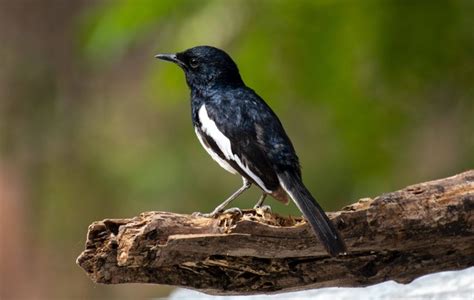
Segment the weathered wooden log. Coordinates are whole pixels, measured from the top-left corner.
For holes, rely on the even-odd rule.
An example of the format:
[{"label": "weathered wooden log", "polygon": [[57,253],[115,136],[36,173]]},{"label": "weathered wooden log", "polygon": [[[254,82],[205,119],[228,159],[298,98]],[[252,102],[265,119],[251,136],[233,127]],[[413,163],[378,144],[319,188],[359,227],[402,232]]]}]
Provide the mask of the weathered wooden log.
[{"label": "weathered wooden log", "polygon": [[346,256],[329,257],[304,220],[300,218],[288,218],[259,210],[244,210],[242,215],[227,214],[214,219],[164,212],[147,212],[130,219],[108,219],[96,222],[89,226],[85,251],[78,257],[77,262],[94,282],[107,284],[128,283],[157,283],[191,288],[210,294],[252,294],[284,292],[323,287],[361,287],[389,280],[406,283],[422,275],[441,271],[463,269],[474,265],[474,169],[452,177],[414,185],[395,192],[384,194],[373,199],[368,198],[362,199],[338,212],[328,214],[345,239],[349,250]]}]

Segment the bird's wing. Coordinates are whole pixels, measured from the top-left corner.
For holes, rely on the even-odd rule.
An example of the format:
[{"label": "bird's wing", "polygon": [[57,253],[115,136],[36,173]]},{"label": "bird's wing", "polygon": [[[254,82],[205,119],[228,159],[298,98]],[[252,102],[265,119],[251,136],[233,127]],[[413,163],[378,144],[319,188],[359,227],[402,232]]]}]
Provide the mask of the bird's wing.
[{"label": "bird's wing", "polygon": [[227,106],[224,111],[218,106],[208,104],[204,104],[199,108],[198,117],[200,124],[199,130],[209,146],[223,159],[224,159],[236,170],[243,176],[256,184],[266,192],[270,193],[276,190],[279,186],[278,178],[270,161],[261,144],[258,140],[258,126],[254,126],[261,121],[249,116],[247,108],[243,105],[239,105],[234,107]]}]

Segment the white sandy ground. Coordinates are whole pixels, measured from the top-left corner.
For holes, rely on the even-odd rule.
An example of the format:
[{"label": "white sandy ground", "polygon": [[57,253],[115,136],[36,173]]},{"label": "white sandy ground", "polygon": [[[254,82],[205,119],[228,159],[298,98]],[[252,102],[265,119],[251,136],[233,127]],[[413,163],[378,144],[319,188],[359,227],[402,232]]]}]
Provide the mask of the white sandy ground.
[{"label": "white sandy ground", "polygon": [[442,272],[428,275],[421,277],[406,285],[400,284],[390,281],[363,288],[325,288],[296,292],[271,295],[239,296],[212,296],[191,290],[181,288],[176,290],[170,295],[169,299],[173,300],[192,299],[202,300],[206,299],[219,300],[246,300],[263,299],[292,300],[315,299],[346,300],[361,299],[367,300],[392,299],[408,299],[412,300],[419,299],[438,299],[443,300],[450,299],[467,299],[474,300],[474,266],[465,270],[457,271]]}]

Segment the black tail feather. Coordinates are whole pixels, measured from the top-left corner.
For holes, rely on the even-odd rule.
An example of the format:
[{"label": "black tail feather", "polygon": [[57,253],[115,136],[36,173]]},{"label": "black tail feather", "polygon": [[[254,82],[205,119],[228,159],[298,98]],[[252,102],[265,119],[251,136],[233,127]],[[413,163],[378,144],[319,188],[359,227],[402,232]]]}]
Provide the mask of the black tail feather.
[{"label": "black tail feather", "polygon": [[339,233],[322,209],[302,182],[301,177],[297,174],[293,174],[290,172],[286,171],[278,174],[278,177],[282,186],[296,204],[308,221],[320,241],[331,256],[336,256],[347,251],[345,244]]}]

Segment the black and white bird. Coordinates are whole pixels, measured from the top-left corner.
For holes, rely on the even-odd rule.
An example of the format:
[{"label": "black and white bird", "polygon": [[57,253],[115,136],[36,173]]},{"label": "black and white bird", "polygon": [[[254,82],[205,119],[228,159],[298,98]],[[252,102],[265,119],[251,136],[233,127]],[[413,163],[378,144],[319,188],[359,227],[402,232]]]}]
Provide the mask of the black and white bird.
[{"label": "black and white bird", "polygon": [[253,184],[259,187],[263,192],[256,206],[261,206],[267,194],[287,204],[290,197],[306,218],[319,239],[330,254],[334,256],[346,252],[346,247],[339,233],[303,183],[299,161],[294,148],[279,119],[265,101],[243,82],[236,64],[227,53],[214,47],[206,46],[199,46],[174,54],[157,54],[156,58],[173,62],[183,69],[191,94],[192,120],[197,137],[204,148],[221,167],[233,174],[240,174],[243,179],[243,185],[212,212],[204,216],[212,217],[222,213],[225,207]]}]

